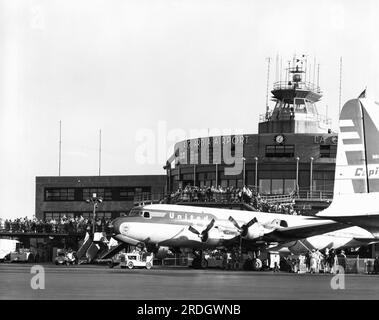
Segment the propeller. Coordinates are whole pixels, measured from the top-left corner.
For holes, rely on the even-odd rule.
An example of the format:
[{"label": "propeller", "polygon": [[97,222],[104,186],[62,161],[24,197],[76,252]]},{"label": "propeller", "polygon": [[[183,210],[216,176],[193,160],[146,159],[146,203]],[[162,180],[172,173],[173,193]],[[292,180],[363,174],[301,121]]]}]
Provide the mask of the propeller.
[{"label": "propeller", "polygon": [[201,233],[198,230],[191,226],[189,227],[189,231],[190,231],[200,236],[202,242],[206,242],[208,238],[208,233],[213,226],[214,226],[215,220],[216,219],[212,219],[211,221]]},{"label": "propeller", "polygon": [[255,217],[247,223],[241,226],[239,226],[239,225],[235,219],[231,216],[229,218],[230,223],[231,221],[235,227],[240,231],[240,235],[241,237],[245,237],[247,235],[249,227],[258,222],[258,221]]}]

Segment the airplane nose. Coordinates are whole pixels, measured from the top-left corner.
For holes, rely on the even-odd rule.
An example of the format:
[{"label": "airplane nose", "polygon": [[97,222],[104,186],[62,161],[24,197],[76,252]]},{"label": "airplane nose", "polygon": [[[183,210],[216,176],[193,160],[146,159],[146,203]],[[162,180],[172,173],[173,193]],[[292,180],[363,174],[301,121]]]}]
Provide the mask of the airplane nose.
[{"label": "airplane nose", "polygon": [[116,234],[120,234],[121,232],[120,227],[122,222],[121,218],[117,218],[111,222],[111,226],[113,230],[113,233]]}]

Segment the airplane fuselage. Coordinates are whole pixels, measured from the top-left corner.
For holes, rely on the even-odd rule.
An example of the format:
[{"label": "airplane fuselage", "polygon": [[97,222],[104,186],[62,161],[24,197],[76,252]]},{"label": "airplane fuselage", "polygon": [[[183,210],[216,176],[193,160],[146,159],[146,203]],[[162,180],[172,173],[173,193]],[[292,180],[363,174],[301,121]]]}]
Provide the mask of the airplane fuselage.
[{"label": "airplane fuselage", "polygon": [[[133,245],[140,243],[162,246],[199,249],[213,248],[238,245],[240,232],[228,218],[232,217],[238,224],[243,225],[255,218],[258,223],[252,225],[243,240],[243,246],[253,248],[268,246],[264,241],[260,241],[267,234],[281,228],[330,224],[335,225],[336,230],[342,228],[332,221],[308,216],[300,216],[261,212],[241,211],[233,210],[171,205],[150,205],[132,210],[130,216],[119,218],[114,221],[115,238]],[[281,239],[275,250],[290,248],[291,252],[304,252],[304,250],[316,248],[321,249],[328,247],[336,248],[353,243],[354,235],[350,232],[345,232],[344,236],[333,232],[322,236],[315,236],[304,239],[291,240]],[[206,241],[203,241],[199,235],[213,219],[215,221],[214,226],[208,231]],[[363,232],[365,237],[370,237],[369,233],[364,230],[354,231],[358,235]],[[191,227],[198,230],[198,234],[190,230]]]}]

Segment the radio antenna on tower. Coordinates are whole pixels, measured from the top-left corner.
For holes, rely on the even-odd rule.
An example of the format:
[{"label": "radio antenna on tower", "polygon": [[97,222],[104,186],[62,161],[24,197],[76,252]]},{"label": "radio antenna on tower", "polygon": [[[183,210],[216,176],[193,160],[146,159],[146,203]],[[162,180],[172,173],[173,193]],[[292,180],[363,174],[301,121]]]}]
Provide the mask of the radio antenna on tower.
[{"label": "radio antenna on tower", "polygon": [[61,174],[61,143],[62,145],[61,136],[61,119],[59,122],[59,169],[58,167],[59,173],[59,177]]},{"label": "radio antenna on tower", "polygon": [[269,87],[269,81],[270,65],[271,59],[270,57],[266,58],[268,59],[267,78],[267,82],[266,93],[266,119],[268,119],[269,115],[269,107],[268,103]]},{"label": "radio antenna on tower", "polygon": [[340,116],[341,108],[341,101],[342,85],[342,55],[340,58],[340,72],[339,79],[340,77],[339,82],[339,114]]},{"label": "radio antenna on tower", "polygon": [[100,128],[99,135],[99,177],[101,174],[101,130]]}]

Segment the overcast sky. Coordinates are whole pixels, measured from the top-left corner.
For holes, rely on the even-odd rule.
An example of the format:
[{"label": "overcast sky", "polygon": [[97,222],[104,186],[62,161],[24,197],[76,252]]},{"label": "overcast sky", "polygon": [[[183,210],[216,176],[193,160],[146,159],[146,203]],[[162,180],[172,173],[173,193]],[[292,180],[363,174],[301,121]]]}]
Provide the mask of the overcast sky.
[{"label": "overcast sky", "polygon": [[[223,130],[239,128],[243,133],[256,133],[259,114],[265,111],[267,56],[272,58],[270,84],[275,80],[275,58],[278,53],[284,61],[291,59],[294,53],[309,55],[311,62],[315,56],[320,66],[320,84],[324,93],[319,109],[325,110],[327,105],[335,127],[338,112],[339,60],[343,56],[342,102],[355,97],[367,86],[368,96],[379,100],[379,49],[377,32],[379,28],[379,0],[335,0],[331,1],[277,0],[254,1],[230,0],[201,1],[167,0],[104,1],[0,0],[0,217],[33,216],[35,208],[35,176],[58,176],[58,159],[59,121],[62,120],[62,175],[98,175],[98,134],[102,129],[102,175],[161,174],[166,152],[179,137],[175,137],[179,131],[189,139],[192,130]],[[150,163],[143,163],[137,155],[143,148],[143,139],[149,131],[155,142],[148,144]]]}]

